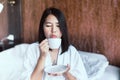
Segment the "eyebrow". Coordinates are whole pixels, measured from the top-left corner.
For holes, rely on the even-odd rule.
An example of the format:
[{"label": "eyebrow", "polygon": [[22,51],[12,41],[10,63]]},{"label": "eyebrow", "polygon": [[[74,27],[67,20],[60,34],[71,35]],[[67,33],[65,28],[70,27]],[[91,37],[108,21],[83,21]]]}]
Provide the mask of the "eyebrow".
[{"label": "eyebrow", "polygon": [[45,24],[51,24],[51,22],[45,22]]},{"label": "eyebrow", "polygon": [[[50,22],[45,22],[45,24],[53,24]],[[59,24],[57,21],[56,24]]]}]

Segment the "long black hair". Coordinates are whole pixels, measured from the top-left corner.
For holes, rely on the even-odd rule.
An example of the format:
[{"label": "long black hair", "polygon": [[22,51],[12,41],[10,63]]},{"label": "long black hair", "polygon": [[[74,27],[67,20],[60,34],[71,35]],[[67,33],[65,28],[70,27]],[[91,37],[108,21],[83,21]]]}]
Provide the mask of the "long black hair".
[{"label": "long black hair", "polygon": [[52,14],[53,15],[58,19],[59,27],[60,25],[60,30],[62,34],[62,38],[61,36],[62,41],[61,45],[62,49],[62,53],[61,54],[67,50],[68,50],[69,44],[68,33],[66,21],[64,15],[60,10],[56,8],[51,7],[49,8],[48,8],[44,11],[40,21],[39,28],[39,34],[38,39],[39,43],[45,39],[46,38],[44,33],[43,26],[46,19],[48,15]]}]

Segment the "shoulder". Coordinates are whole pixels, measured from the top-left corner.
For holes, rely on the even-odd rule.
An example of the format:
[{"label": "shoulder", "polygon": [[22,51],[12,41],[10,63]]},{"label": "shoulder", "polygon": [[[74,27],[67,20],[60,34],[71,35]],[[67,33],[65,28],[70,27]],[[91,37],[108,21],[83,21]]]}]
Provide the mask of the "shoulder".
[{"label": "shoulder", "polygon": [[38,52],[39,50],[39,44],[40,43],[37,42],[29,44],[27,51],[30,52]]},{"label": "shoulder", "polygon": [[69,48],[72,49],[76,49],[73,45],[69,45]]},{"label": "shoulder", "polygon": [[39,43],[38,42],[34,42],[34,43],[29,44],[29,46],[34,46],[34,47],[39,45]]},{"label": "shoulder", "polygon": [[78,51],[77,50],[73,45],[69,45],[68,49],[65,53],[66,55],[70,55],[73,56],[78,55]]},{"label": "shoulder", "polygon": [[29,46],[28,47],[33,49],[39,46],[39,44],[40,43],[37,42],[29,44]]},{"label": "shoulder", "polygon": [[33,58],[36,59],[39,57],[39,43],[35,43],[37,42],[29,44],[28,48],[26,52],[27,57],[30,58],[32,57],[33,60]]},{"label": "shoulder", "polygon": [[72,45],[71,44],[68,48],[68,51],[76,52],[78,50]]}]

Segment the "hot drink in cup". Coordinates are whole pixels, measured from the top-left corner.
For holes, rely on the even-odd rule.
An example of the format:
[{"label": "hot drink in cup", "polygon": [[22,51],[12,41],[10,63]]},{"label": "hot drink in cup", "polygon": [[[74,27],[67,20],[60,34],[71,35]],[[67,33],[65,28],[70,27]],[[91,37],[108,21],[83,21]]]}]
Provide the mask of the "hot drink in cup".
[{"label": "hot drink in cup", "polygon": [[48,42],[50,49],[58,49],[60,47],[61,43],[61,38],[48,38]]}]

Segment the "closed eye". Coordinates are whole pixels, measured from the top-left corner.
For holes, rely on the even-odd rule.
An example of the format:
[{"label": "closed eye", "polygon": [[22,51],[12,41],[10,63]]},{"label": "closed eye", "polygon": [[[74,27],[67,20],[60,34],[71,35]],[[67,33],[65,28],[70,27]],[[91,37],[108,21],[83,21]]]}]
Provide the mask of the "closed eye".
[{"label": "closed eye", "polygon": [[55,26],[60,27],[60,25],[58,24]]},{"label": "closed eye", "polygon": [[51,27],[51,25],[46,25],[46,27]]}]

